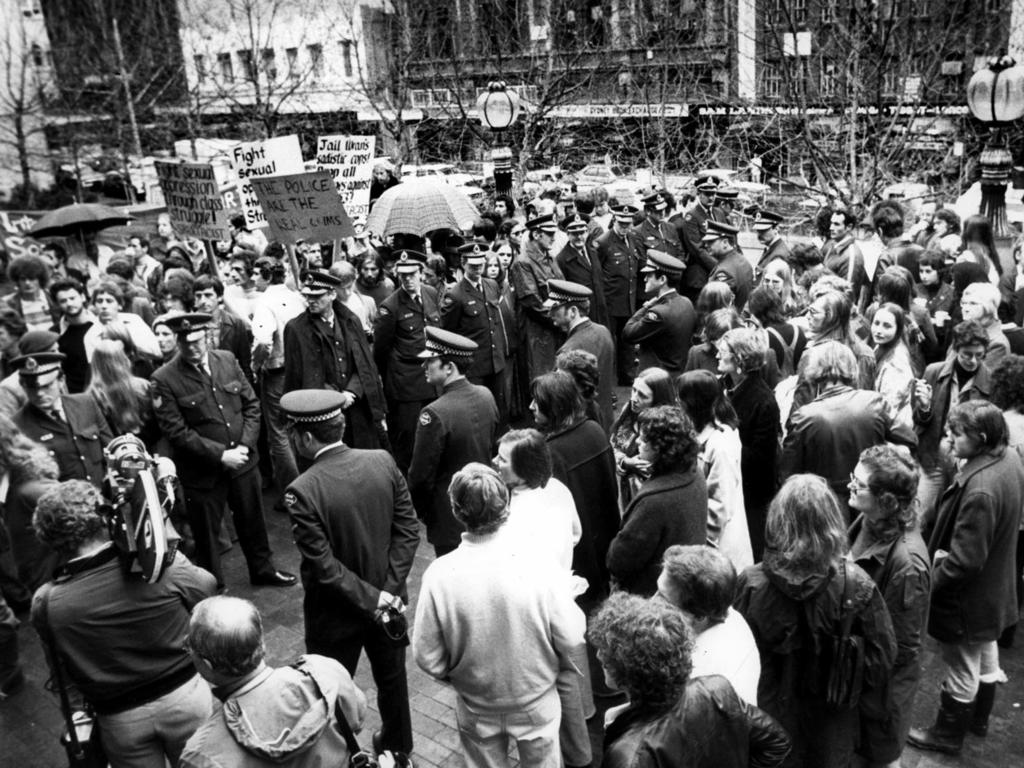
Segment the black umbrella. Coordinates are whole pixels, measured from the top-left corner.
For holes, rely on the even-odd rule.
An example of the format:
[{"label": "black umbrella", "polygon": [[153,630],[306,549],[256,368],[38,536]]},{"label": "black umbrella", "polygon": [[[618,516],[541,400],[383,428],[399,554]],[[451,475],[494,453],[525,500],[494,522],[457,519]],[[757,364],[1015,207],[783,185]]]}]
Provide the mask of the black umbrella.
[{"label": "black umbrella", "polygon": [[80,235],[86,232],[94,232],[107,228],[126,224],[135,218],[119,210],[103,204],[91,203],[70,205],[46,213],[27,233],[36,238],[71,236]]}]

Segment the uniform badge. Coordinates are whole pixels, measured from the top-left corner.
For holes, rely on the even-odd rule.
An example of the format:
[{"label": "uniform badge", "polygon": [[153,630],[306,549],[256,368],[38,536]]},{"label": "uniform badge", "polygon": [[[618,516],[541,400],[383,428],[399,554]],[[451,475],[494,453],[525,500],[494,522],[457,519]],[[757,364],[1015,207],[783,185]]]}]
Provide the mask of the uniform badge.
[{"label": "uniform badge", "polygon": [[476,300],[471,300],[467,302],[467,306],[471,306],[477,303]]},{"label": "uniform badge", "polygon": [[377,312],[379,316],[386,316],[390,314],[390,310],[386,306],[382,304],[382,305],[378,307]]},{"label": "uniform badge", "polygon": [[447,308],[452,306],[455,304],[455,300],[451,296],[446,296],[443,301],[443,307]]},{"label": "uniform badge", "polygon": [[51,432],[46,434],[42,435],[37,439],[42,442],[53,440],[54,436]]},{"label": "uniform badge", "polygon": [[430,413],[424,410],[420,415],[419,420],[419,424],[425,426],[429,425],[432,421],[432,417]]},{"label": "uniform badge", "polygon": [[285,506],[290,507],[297,503],[297,498],[293,492],[288,491],[284,494],[283,499]]},{"label": "uniform badge", "polygon": [[414,313],[407,313],[403,314],[401,319],[406,319],[414,316]]},{"label": "uniform badge", "polygon": [[660,319],[659,315],[653,311],[647,311],[645,314],[644,319],[648,321],[659,321]]},{"label": "uniform badge", "polygon": [[152,403],[155,408],[159,408],[162,404],[162,400],[160,396],[156,394],[154,394],[151,399]]}]

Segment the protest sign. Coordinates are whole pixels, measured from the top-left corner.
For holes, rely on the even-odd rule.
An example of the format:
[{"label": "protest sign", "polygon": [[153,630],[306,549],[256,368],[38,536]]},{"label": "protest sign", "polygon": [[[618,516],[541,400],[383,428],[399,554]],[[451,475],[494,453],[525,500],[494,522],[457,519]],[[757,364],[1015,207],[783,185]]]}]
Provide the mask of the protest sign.
[{"label": "protest sign", "polygon": [[369,199],[375,144],[375,136],[337,136],[319,136],[317,146],[317,169],[331,171],[346,211],[352,217],[366,217],[369,211]]},{"label": "protest sign", "polygon": [[176,233],[200,239],[214,241],[230,239],[230,231],[223,199],[212,166],[204,163],[184,163],[157,161],[154,165],[169,217]]},{"label": "protest sign", "polygon": [[238,192],[242,209],[249,227],[266,227],[267,222],[250,182],[251,178],[303,173],[304,169],[298,136],[293,134],[255,142],[240,143],[232,151],[232,165],[240,180]]},{"label": "protest sign", "polygon": [[271,177],[253,177],[250,181],[267,220],[271,238],[285,243],[294,244],[299,239],[325,241],[354,236],[352,223],[337,193],[331,174],[325,170],[305,173]]}]

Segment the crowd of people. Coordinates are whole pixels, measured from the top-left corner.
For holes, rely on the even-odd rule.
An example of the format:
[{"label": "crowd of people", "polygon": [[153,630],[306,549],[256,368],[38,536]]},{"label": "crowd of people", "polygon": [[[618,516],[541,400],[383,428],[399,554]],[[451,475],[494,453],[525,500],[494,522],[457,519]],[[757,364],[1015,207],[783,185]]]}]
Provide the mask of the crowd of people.
[{"label": "crowd of people", "polygon": [[[101,252],[92,239],[83,263],[54,243],[9,263],[10,292],[0,309],[0,459],[4,519],[0,566],[0,697],[22,688],[16,614],[28,610],[49,654],[95,719],[111,766],[319,765],[353,756],[367,702],[352,678],[365,651],[373,674],[382,726],[362,748],[407,767],[415,757],[406,668],[407,645],[421,670],[455,689],[460,748],[469,766],[506,766],[512,742],[523,766],[593,765],[592,717],[604,713],[603,766],[898,766],[904,745],[956,754],[968,733],[984,736],[1000,682],[999,647],[1012,645],[1022,592],[1024,481],[1024,266],[1004,275],[988,221],[928,204],[913,216],[897,201],[823,211],[818,238],[783,238],[784,217],[765,208],[746,212],[763,252],[753,257],[738,248],[737,193],[709,177],[697,179],[689,204],[655,189],[635,208],[603,191],[522,201],[499,195],[469,230],[378,238],[358,225],[356,238],[299,245],[294,256],[235,217],[232,239],[206,252],[161,221],[157,232],[133,234],[123,253]],[[164,575],[153,584],[130,576],[112,539],[104,502],[107,444],[126,433],[175,463],[180,493],[171,518],[181,542]],[[229,595],[224,561],[236,541],[253,587],[302,587],[306,655],[287,668],[267,666],[259,610]],[[910,722],[927,635],[938,644],[943,668],[938,715],[930,726]],[[266,514],[287,514],[301,561],[300,577],[278,569],[267,535]],[[422,529],[433,551],[411,612],[408,580]]]}]

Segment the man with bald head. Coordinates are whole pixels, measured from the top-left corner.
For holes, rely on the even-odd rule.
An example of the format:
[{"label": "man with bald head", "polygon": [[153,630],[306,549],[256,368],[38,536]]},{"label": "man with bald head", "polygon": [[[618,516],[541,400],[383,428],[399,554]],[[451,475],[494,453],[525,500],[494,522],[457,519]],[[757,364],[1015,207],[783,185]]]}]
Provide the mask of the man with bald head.
[{"label": "man with bald head", "polygon": [[187,743],[179,764],[183,768],[203,768],[273,766],[299,767],[348,764],[348,749],[337,725],[336,712],[339,707],[352,729],[357,731],[366,713],[366,700],[343,666],[333,659],[313,654],[302,656],[296,664],[275,669],[266,665],[262,620],[254,604],[244,599],[218,595],[201,601],[194,609],[189,623],[188,648],[198,673],[209,682],[219,703]]}]

